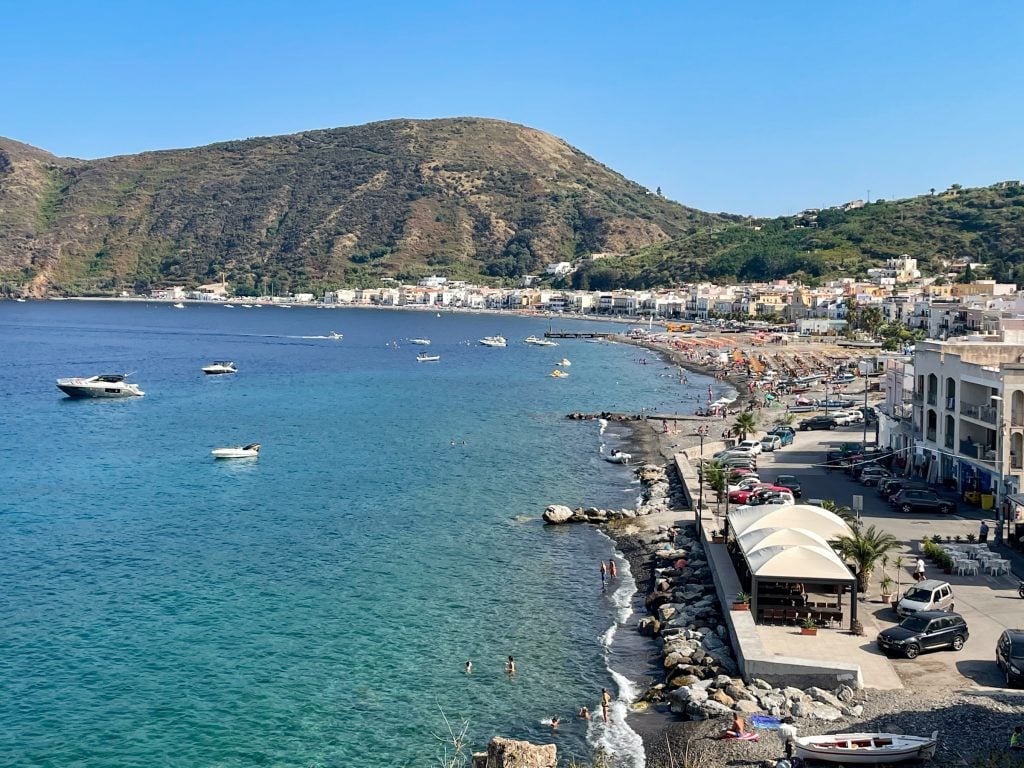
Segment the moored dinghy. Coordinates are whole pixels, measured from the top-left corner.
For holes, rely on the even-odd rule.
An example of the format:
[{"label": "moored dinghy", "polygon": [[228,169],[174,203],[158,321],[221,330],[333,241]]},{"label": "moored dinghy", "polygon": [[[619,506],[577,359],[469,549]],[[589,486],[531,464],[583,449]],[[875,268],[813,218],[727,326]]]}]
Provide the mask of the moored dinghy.
[{"label": "moored dinghy", "polygon": [[934,731],[930,737],[905,735],[889,733],[853,733],[798,737],[795,741],[795,752],[798,757],[807,760],[845,765],[885,765],[916,760],[930,760],[936,752],[938,731]]}]

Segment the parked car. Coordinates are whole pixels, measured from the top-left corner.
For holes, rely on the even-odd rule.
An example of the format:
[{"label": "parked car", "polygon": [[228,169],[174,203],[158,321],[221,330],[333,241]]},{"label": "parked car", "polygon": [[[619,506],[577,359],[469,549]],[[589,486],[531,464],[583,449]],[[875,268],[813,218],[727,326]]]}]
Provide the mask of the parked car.
[{"label": "parked car", "polygon": [[898,616],[906,616],[921,612],[954,611],[954,597],[952,586],[947,582],[935,579],[926,579],[910,587],[899,600],[894,608]]},{"label": "parked car", "polygon": [[762,505],[791,505],[796,503],[793,494],[787,490],[775,488],[763,488],[759,489],[748,498],[746,503],[751,506]]},{"label": "parked car", "polygon": [[961,615],[953,613],[925,611],[906,618],[897,626],[885,630],[879,634],[877,640],[880,649],[884,654],[901,653],[909,659],[914,659],[924,650],[948,647],[957,651],[961,650],[970,635],[967,624]]},{"label": "parked car", "polygon": [[775,428],[769,433],[779,437],[783,448],[784,447],[793,443],[795,438],[795,431],[792,427]]},{"label": "parked car", "polygon": [[736,456],[721,460],[723,464],[731,468],[743,468],[755,470],[757,469],[757,463],[753,456]]},{"label": "parked car", "polygon": [[759,483],[747,488],[730,491],[729,496],[730,503],[739,504],[747,504],[750,497],[760,490],[766,488],[772,488],[771,484],[763,483]]},{"label": "parked car", "polygon": [[996,648],[996,661],[1005,676],[1006,687],[1014,687],[1024,682],[1024,629],[1006,629],[999,637]]},{"label": "parked car", "polygon": [[830,417],[834,419],[838,425],[843,426],[854,423],[854,417],[852,412],[840,410],[832,413]]},{"label": "parked car", "polygon": [[869,406],[866,408],[862,406],[858,409],[863,415],[865,420],[869,425],[878,422],[878,412],[875,407]]},{"label": "parked car", "polygon": [[925,489],[904,489],[891,498],[891,504],[904,513],[920,512],[944,514],[954,514],[958,509],[955,501],[939,497],[934,491]]},{"label": "parked car", "polygon": [[749,451],[754,455],[761,453],[762,449],[760,440],[748,439],[750,440],[745,440],[739,443],[735,450],[738,451],[744,450]]},{"label": "parked car", "polygon": [[878,466],[872,466],[864,469],[860,472],[859,479],[862,485],[869,487],[877,485],[881,480],[889,478],[891,475],[889,471],[882,467]]},{"label": "parked car", "polygon": [[795,476],[787,474],[777,475],[774,485],[777,487],[782,487],[787,489],[792,493],[795,498],[800,498],[802,494],[801,484]]},{"label": "parked car", "polygon": [[763,451],[773,452],[776,450],[781,448],[783,444],[779,435],[769,434],[760,440]]},{"label": "parked car", "polygon": [[917,481],[913,481],[906,478],[898,477],[894,478],[890,478],[879,484],[879,492],[885,499],[889,500],[901,491],[905,489],[915,489],[928,490],[927,484]]},{"label": "parked car", "polygon": [[801,421],[798,426],[802,431],[817,430],[832,430],[836,428],[837,424],[836,420],[830,416],[818,415]]},{"label": "parked car", "polygon": [[731,478],[728,488],[729,492],[741,490],[751,490],[752,488],[763,484],[759,477],[754,474],[745,475],[733,482]]}]

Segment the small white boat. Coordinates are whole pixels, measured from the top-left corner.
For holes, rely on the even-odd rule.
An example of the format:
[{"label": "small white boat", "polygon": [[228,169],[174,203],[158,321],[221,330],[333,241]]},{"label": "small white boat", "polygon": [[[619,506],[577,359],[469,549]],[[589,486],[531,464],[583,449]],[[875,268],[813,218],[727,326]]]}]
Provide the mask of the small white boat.
[{"label": "small white boat", "polygon": [[344,339],[344,335],[335,331],[331,331],[327,338],[331,340],[337,340],[339,341]]},{"label": "small white boat", "polygon": [[410,343],[416,345],[428,346],[432,343],[430,339],[422,338],[413,338],[408,340]]},{"label": "small white boat", "polygon": [[419,362],[436,362],[440,361],[440,355],[433,355],[422,353],[416,356],[416,360]]},{"label": "small white boat", "polygon": [[571,366],[571,362],[566,358],[562,358],[557,364],[557,365],[565,367],[569,367]]},{"label": "small white boat", "polygon": [[184,309],[185,305],[184,304],[179,302],[172,305],[174,309]]},{"label": "small white boat", "polygon": [[613,449],[606,460],[613,463],[628,464],[632,459],[632,455],[625,452]]},{"label": "small white boat", "polygon": [[253,458],[258,457],[261,448],[261,444],[250,444],[245,446],[218,448],[210,452],[216,459],[230,459]]},{"label": "small white boat", "polygon": [[242,307],[245,308],[250,309],[248,308],[253,308],[253,305],[249,304],[243,304]]},{"label": "small white boat", "polygon": [[225,308],[229,308],[233,309],[236,308],[233,304],[227,303],[223,305]]},{"label": "small white boat", "polygon": [[914,760],[930,760],[936,752],[938,731],[934,731],[930,737],[904,735],[889,733],[852,733],[799,737],[795,741],[795,752],[801,759],[848,765],[872,765],[889,764]]},{"label": "small white boat", "polygon": [[524,343],[537,346],[544,346],[546,347],[557,346],[558,343],[531,335],[524,340]]},{"label": "small white boat", "polygon": [[140,397],[145,394],[137,385],[126,381],[127,374],[102,374],[86,378],[66,378],[57,380],[56,386],[71,398],[83,399],[88,398],[117,398]]},{"label": "small white boat", "polygon": [[232,361],[216,361],[212,364],[202,368],[203,373],[209,375],[232,374],[237,372],[237,369]]},{"label": "small white boat", "polygon": [[14,300],[19,303],[25,303],[27,299],[23,298],[18,298]]},{"label": "small white boat", "polygon": [[550,372],[549,376],[555,378],[565,378],[569,376],[569,373],[556,368]]},{"label": "small white boat", "polygon": [[502,336],[488,336],[479,340],[479,344],[490,347],[507,347],[507,340]]}]

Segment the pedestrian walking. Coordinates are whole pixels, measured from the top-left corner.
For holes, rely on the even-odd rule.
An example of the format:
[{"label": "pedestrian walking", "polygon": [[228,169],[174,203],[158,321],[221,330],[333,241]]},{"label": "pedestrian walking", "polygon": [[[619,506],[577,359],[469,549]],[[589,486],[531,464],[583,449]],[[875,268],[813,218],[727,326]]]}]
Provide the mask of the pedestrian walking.
[{"label": "pedestrian walking", "polygon": [[794,743],[797,735],[797,729],[793,717],[785,717],[781,722],[779,729],[779,734],[783,742],[784,749],[787,759],[793,756]]},{"label": "pedestrian walking", "polygon": [[922,557],[918,557],[915,567],[914,576],[915,581],[923,581],[925,578],[925,563]]}]

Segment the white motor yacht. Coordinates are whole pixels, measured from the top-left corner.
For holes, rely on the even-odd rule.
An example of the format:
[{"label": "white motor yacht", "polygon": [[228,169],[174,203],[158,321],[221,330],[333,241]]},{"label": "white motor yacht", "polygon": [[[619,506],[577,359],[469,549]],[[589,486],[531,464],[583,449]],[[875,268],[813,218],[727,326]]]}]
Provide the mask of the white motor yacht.
[{"label": "white motor yacht", "polygon": [[412,344],[417,345],[428,346],[431,344],[431,340],[426,338],[412,338],[408,340]]},{"label": "white motor yacht", "polygon": [[562,358],[557,364],[557,365],[565,367],[570,367],[571,365],[571,361],[570,361],[566,358]]},{"label": "white motor yacht", "polygon": [[344,335],[335,331],[331,331],[331,332],[327,338],[331,340],[337,340],[339,341],[344,339]]},{"label": "white motor yacht", "polygon": [[537,346],[551,347],[558,346],[558,344],[548,339],[538,337],[531,335],[524,340],[524,343]]},{"label": "white motor yacht", "polygon": [[479,344],[490,347],[507,347],[507,340],[501,336],[488,336],[479,340]]},{"label": "white motor yacht", "polygon": [[66,378],[57,380],[56,386],[71,398],[122,398],[143,396],[144,392],[135,384],[126,381],[127,374],[102,374],[86,378]]},{"label": "white motor yacht", "polygon": [[232,374],[237,372],[237,369],[232,361],[216,361],[212,364],[202,368],[203,373],[209,375]]},{"label": "white motor yacht", "polygon": [[211,451],[212,455],[218,459],[230,459],[253,458],[258,457],[261,448],[261,444],[250,444],[245,446],[218,448]]}]

